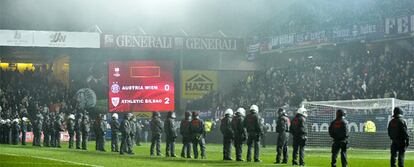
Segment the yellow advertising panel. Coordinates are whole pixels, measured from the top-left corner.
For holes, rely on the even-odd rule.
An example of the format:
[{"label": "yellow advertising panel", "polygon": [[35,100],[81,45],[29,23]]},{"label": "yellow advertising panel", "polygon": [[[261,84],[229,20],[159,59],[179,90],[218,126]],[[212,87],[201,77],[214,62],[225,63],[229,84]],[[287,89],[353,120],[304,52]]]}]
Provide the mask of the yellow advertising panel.
[{"label": "yellow advertising panel", "polygon": [[187,70],[183,70],[181,75],[182,81],[182,98],[187,99],[197,99],[210,92],[213,91],[217,90],[218,84],[218,78],[217,71],[207,71]]}]

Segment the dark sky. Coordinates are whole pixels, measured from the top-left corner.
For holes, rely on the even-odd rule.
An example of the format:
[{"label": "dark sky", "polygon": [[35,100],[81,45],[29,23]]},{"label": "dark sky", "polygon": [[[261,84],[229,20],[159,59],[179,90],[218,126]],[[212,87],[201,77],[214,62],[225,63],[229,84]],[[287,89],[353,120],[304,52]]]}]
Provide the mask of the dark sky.
[{"label": "dark sky", "polygon": [[2,0],[0,3],[0,29],[7,29],[81,31],[89,31],[93,30],[94,25],[98,25],[104,33],[138,33],[140,26],[148,34],[182,35],[179,29],[182,29],[190,35],[196,36],[213,35],[218,35],[218,30],[222,30],[227,36],[244,36],[260,25],[264,23],[277,13],[284,9],[296,0]]}]

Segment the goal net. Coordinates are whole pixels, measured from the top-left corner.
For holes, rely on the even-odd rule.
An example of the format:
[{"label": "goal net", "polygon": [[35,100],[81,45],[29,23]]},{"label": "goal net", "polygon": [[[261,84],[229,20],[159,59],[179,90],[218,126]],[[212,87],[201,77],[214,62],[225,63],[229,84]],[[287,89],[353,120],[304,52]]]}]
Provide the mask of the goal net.
[{"label": "goal net", "polygon": [[382,99],[347,100],[333,101],[318,101],[304,102],[302,103],[308,112],[308,146],[320,146],[324,147],[329,146],[332,141],[328,133],[328,128],[331,121],[335,118],[336,110],[343,109],[347,111],[347,119],[349,123],[350,136],[349,141],[350,147],[363,148],[375,148],[382,149],[389,148],[390,142],[387,132],[388,123],[392,118],[392,111],[394,107],[399,107],[403,109],[404,113],[404,118],[407,122],[408,130],[412,140],[413,136],[414,105],[414,101],[408,101],[391,98],[386,98]]}]

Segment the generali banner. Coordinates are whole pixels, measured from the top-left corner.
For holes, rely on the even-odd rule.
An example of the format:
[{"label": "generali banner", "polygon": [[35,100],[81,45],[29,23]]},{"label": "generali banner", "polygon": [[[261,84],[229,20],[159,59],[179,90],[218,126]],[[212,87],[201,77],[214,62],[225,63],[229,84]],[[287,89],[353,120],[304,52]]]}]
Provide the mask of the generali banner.
[{"label": "generali banner", "polygon": [[54,31],[39,31],[17,30],[0,30],[0,46],[10,46],[43,47],[47,47],[70,48],[100,48],[100,37],[99,33],[83,32],[76,32]]},{"label": "generali banner", "polygon": [[143,49],[147,48],[158,49],[175,49],[198,50],[205,50],[228,51],[241,51],[244,46],[243,40],[236,38],[222,38],[200,37],[184,37],[162,36],[136,35],[111,35],[107,34],[103,35],[102,42],[102,48],[139,48]]}]

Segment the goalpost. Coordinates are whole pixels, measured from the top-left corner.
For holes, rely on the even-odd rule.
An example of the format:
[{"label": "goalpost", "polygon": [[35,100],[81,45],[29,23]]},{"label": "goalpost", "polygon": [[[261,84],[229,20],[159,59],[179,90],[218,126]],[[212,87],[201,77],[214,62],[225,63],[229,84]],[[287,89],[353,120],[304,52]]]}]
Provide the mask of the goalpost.
[{"label": "goalpost", "polygon": [[302,103],[308,112],[308,146],[317,146],[326,147],[331,145],[332,141],[328,133],[328,128],[330,123],[335,117],[336,110],[341,109],[346,110],[347,114],[346,119],[348,120],[350,133],[349,141],[350,147],[363,148],[375,148],[382,149],[389,148],[390,142],[387,132],[388,123],[392,118],[392,112],[393,108],[398,107],[402,108],[404,112],[404,118],[407,122],[408,129],[412,142],[413,140],[414,101],[399,100],[394,98],[385,98],[381,99],[346,100],[330,101],[318,101],[304,102]]}]

